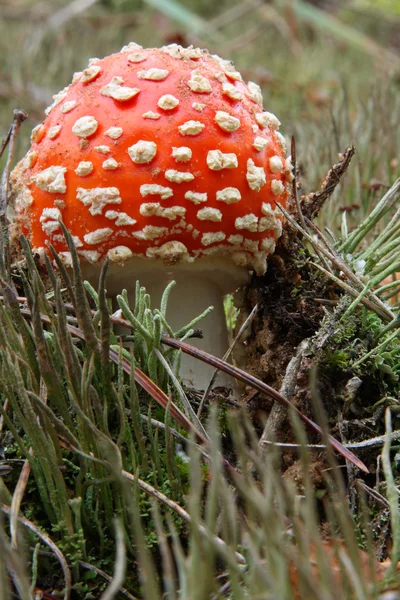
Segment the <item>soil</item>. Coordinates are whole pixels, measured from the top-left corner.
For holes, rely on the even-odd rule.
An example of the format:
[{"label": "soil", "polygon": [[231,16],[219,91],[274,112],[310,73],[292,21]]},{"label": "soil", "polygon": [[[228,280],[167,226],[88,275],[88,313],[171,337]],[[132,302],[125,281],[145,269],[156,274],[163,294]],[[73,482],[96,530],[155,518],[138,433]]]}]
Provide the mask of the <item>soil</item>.
[{"label": "soil", "polygon": [[[343,332],[342,314],[350,302],[339,287],[310,264],[310,256],[298,231],[287,225],[274,255],[270,260],[267,273],[262,277],[254,277],[250,284],[242,291],[240,301],[242,313],[241,322],[257,304],[258,310],[245,339],[237,353],[242,368],[282,393],[305,415],[314,421],[321,422],[314,409],[315,403],[320,403],[331,434],[342,443],[360,442],[385,434],[384,418],[385,403],[380,401],[386,396],[397,397],[397,384],[373,370],[369,364],[353,371],[350,367],[354,353],[359,358],[375,345],[374,335],[362,324],[361,310],[356,310],[348,321],[348,331]],[[293,432],[287,410],[269,398],[248,388],[244,399],[254,424],[261,437],[261,441],[296,444],[297,438]],[[382,443],[355,450],[356,454],[367,466],[372,474],[363,479],[369,486],[374,487],[377,468],[377,460],[382,448]],[[330,467],[324,448],[313,451],[310,467],[310,475],[316,489],[324,485],[322,473]],[[298,455],[295,448],[282,448],[282,476],[299,482],[299,468]],[[338,463],[346,467],[349,495],[354,495],[351,489],[360,473],[338,456]],[[303,207],[311,207],[309,216],[313,219],[321,207],[316,193],[304,199]],[[322,444],[319,434],[307,430],[309,444]],[[292,206],[291,213],[296,214]]]}]

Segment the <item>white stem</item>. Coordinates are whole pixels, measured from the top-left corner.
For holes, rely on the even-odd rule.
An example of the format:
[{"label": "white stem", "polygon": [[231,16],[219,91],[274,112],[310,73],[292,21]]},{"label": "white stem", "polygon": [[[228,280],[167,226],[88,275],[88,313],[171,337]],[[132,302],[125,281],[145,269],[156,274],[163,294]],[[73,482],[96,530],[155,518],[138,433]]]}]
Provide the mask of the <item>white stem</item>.
[{"label": "white stem", "polygon": [[[159,308],[162,294],[171,279],[175,279],[177,284],[170,293],[166,318],[173,331],[177,331],[196,317],[210,306],[215,307],[209,314],[196,325],[203,332],[203,339],[192,338],[187,341],[194,346],[220,357],[225,353],[228,347],[228,338],[223,303],[223,294],[218,284],[211,279],[197,275],[195,276],[182,273],[174,273],[173,278],[168,277],[167,273],[160,277],[149,278],[141,276],[140,283],[145,286],[151,298],[153,308]],[[214,369],[205,363],[183,354],[182,358],[180,375],[185,384],[198,389],[205,389],[213,375]],[[216,385],[233,385],[233,380],[230,378],[222,383],[219,377]],[[133,299],[133,293],[128,290],[129,297]]]},{"label": "white stem", "polygon": [[[166,318],[173,331],[177,331],[191,321],[210,306],[215,308],[195,326],[202,330],[203,338],[190,338],[189,343],[220,358],[224,355],[228,348],[228,337],[223,302],[224,294],[234,291],[238,285],[247,280],[248,274],[246,270],[227,268],[224,262],[214,261],[211,269],[207,261],[204,268],[192,265],[166,267],[154,261],[137,261],[131,266],[110,268],[106,286],[110,296],[115,298],[123,288],[127,289],[130,304],[134,305],[136,281],[137,279],[150,295],[153,308],[159,308],[162,294],[170,281],[175,280],[176,284],[169,296]],[[201,361],[183,354],[180,375],[185,384],[199,390],[206,390],[215,369]],[[235,381],[220,371],[215,386],[228,386],[235,390]],[[83,276],[93,283],[93,278],[85,268]]]}]

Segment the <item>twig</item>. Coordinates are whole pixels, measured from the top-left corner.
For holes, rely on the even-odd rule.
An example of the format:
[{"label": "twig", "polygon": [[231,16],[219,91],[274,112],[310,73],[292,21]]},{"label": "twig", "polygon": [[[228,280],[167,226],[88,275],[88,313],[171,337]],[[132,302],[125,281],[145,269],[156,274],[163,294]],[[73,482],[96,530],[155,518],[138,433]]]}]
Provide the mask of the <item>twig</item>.
[{"label": "twig", "polygon": [[[11,544],[13,548],[18,548],[17,529],[18,515],[20,511],[20,507],[22,502],[29,479],[31,471],[31,465],[30,461],[26,459],[23,464],[17,484],[14,490],[11,505],[10,523],[11,539]],[[47,396],[47,389],[43,380],[40,383],[40,396],[42,401],[46,404]],[[33,447],[29,448],[29,454],[34,457]],[[36,417],[36,418],[39,423],[39,417]]]},{"label": "twig", "polygon": [[392,428],[391,414],[389,406],[385,412],[385,419],[386,435],[381,455],[382,461],[382,466],[387,488],[387,497],[390,508],[390,515],[392,538],[393,543],[391,555],[392,560],[389,572],[393,576],[396,570],[400,555],[400,524],[399,503],[398,492],[392,469],[390,453]]},{"label": "twig", "polygon": [[2,432],[4,425],[4,413],[8,412],[9,402],[8,398],[7,398],[4,403],[2,413],[0,417],[0,436]]},{"label": "twig", "polygon": [[[357,290],[333,275],[330,271],[315,263],[311,263],[325,273],[329,277],[351,294],[357,296],[363,290],[365,286],[341,256],[337,252],[334,248],[330,247],[330,251],[317,240],[316,240],[305,230],[301,226],[286,210],[283,206],[277,203],[277,205],[287,219],[295,228],[299,230],[306,239],[311,243],[314,248],[317,247],[323,255],[329,259],[337,270],[342,271],[349,280],[357,286]],[[392,321],[395,317],[392,311],[370,290],[367,294],[370,300],[370,305],[371,309],[378,314],[385,322]],[[363,301],[365,304],[368,298],[364,298]]]},{"label": "twig", "polygon": [[122,585],[124,583],[127,563],[126,548],[124,537],[124,532],[123,527],[119,518],[115,518],[114,521],[116,535],[115,539],[116,547],[116,554],[114,564],[114,574],[109,586],[106,589],[100,597],[100,600],[113,600],[119,592]]},{"label": "twig", "polygon": [[[183,520],[191,524],[193,523],[190,514],[179,504],[148,483],[136,476],[124,470],[121,470],[122,477],[132,483],[137,483],[140,489],[145,492],[148,496],[152,497],[169,508]],[[114,466],[106,461],[95,457],[80,450],[79,450],[72,445],[69,445],[69,450],[78,454],[84,457],[88,460],[101,464],[109,469],[115,474]],[[218,535],[213,535],[213,539],[218,547],[223,548],[224,552],[227,548],[226,543]],[[238,564],[245,565],[246,563],[245,559],[241,553],[235,551],[234,554]],[[209,532],[207,528],[200,524],[196,524],[198,531],[203,535],[208,536]]]},{"label": "twig", "polygon": [[[88,563],[82,561],[78,561],[79,565],[88,570],[94,572],[104,579],[108,582],[112,582],[112,577],[97,567]],[[122,587],[118,588],[118,592],[126,597],[130,600],[138,600],[138,598],[132,595],[129,591]]]},{"label": "twig", "polygon": [[303,446],[302,444],[296,443],[290,443],[276,442],[267,440],[263,440],[263,444],[267,446],[272,446],[281,448],[289,448],[296,449],[304,447],[311,449],[325,449],[328,447],[324,444],[307,444]]},{"label": "twig", "polygon": [[[309,228],[313,229],[322,242],[330,253],[334,254],[334,249],[326,237],[316,225],[310,219],[306,218],[304,220]],[[317,244],[313,244],[313,247],[317,255],[321,262],[325,267],[326,271],[332,272],[332,266],[330,262],[321,252]]]},{"label": "twig", "polygon": [[301,202],[302,211],[304,216],[312,220],[317,216],[326,200],[331,196],[347,170],[351,161],[351,160],[355,153],[355,149],[353,145],[350,145],[340,156],[340,162],[332,166],[323,183],[319,192],[315,192],[302,197]]},{"label": "twig", "polygon": [[[190,514],[185,511],[180,505],[163,494],[148,483],[138,479],[133,475],[123,470],[121,475],[132,483],[138,481],[140,488],[149,495],[170,508],[184,520],[192,524],[192,520]],[[219,537],[220,536],[212,535],[218,547],[226,548],[226,542]],[[245,565],[246,561],[242,554],[236,551],[234,553],[239,564]],[[200,533],[207,536],[209,535],[208,529],[201,524],[197,524],[197,527]]]},{"label": "twig", "polygon": [[[239,330],[227,351],[223,357],[224,362],[228,360],[235,346],[245,331],[249,326],[253,320],[256,314],[258,309],[258,304],[252,310]],[[197,417],[200,418],[204,405],[207,402],[210,391],[213,386],[218,374],[219,370],[217,368],[213,374],[211,379],[205,391],[201,400],[199,408],[197,413]]]},{"label": "twig", "polygon": [[[355,515],[357,499],[357,495],[355,487],[355,482],[356,478],[354,465],[349,461],[345,460],[345,465],[347,473],[348,491],[349,509],[351,514]],[[347,446],[347,442],[343,420],[343,414],[340,409],[338,412],[338,419],[337,419],[339,431],[341,437],[341,441],[346,448]],[[355,387],[353,395],[357,394],[357,387]],[[346,310],[344,314],[346,314]],[[350,389],[349,392],[350,395]]]},{"label": "twig", "polygon": [[[105,581],[110,582],[112,581],[112,577],[105,572],[101,569],[95,566],[84,561],[79,560],[78,563],[82,568],[95,573],[104,579]],[[126,588],[120,587],[118,593],[126,597],[130,600],[140,600],[136,596],[132,595]],[[53,555],[51,552],[40,549],[39,552],[40,555],[48,557],[52,557]]]},{"label": "twig", "polygon": [[27,113],[20,109],[15,109],[13,112],[14,116],[13,121],[7,134],[5,139],[2,144],[0,151],[0,157],[1,157],[7,145],[9,145],[9,152],[5,167],[2,174],[0,192],[0,219],[4,216],[6,211],[9,197],[9,177],[11,169],[11,166],[15,151],[16,139],[20,126],[28,117]]},{"label": "twig", "polygon": [[[166,428],[168,427],[164,423],[153,418],[149,418],[147,415],[140,414],[140,419],[144,422],[150,424],[154,427],[164,431],[164,430],[168,429],[168,432],[182,442],[186,444],[190,443],[191,441],[190,439],[184,436],[174,429],[170,427]],[[196,446],[197,448],[201,448],[197,445]]]},{"label": "twig", "polygon": [[[25,459],[20,473],[17,484],[15,487],[12,498],[10,517],[11,545],[15,550],[18,546],[18,539],[17,535],[18,531],[17,525],[20,508],[26,488],[28,483],[31,470],[31,466],[29,461]],[[29,453],[33,456],[33,451],[30,447]]]},{"label": "twig", "polygon": [[[316,263],[312,262],[310,264],[317,268],[344,290],[351,296],[355,298],[358,298],[361,292],[358,291],[350,285],[343,281],[338,277],[334,276],[331,272],[326,270],[321,266]],[[380,307],[375,305],[372,301],[365,297],[361,298],[361,303],[365,305],[368,309],[374,312],[384,320],[392,322],[395,318],[394,315],[389,317],[388,315],[389,309],[382,311]]]},{"label": "twig", "polygon": [[11,166],[15,151],[16,139],[20,126],[27,117],[27,115],[23,110],[15,109],[14,114],[13,122],[1,147],[0,158],[8,144],[9,147],[7,160],[2,175],[0,186],[0,273],[4,279],[8,279],[8,275],[10,271],[9,246],[9,225],[6,212],[10,193],[10,176]]},{"label": "twig", "polygon": [[378,502],[386,508],[390,508],[389,501],[388,503],[387,499],[376,490],[370,487],[364,482],[361,480],[357,480],[355,484],[357,488],[359,488],[363,490],[369,494],[374,500]]},{"label": "twig", "polygon": [[[310,340],[303,340],[298,347],[296,353],[288,363],[283,381],[279,392],[290,401],[293,397],[297,381],[297,376],[299,372],[303,356],[310,346]],[[277,432],[281,427],[287,415],[287,407],[283,406],[279,401],[275,400],[269,415],[262,434],[259,441],[259,445],[261,456],[265,455],[266,444],[268,440],[275,439]]]},{"label": "twig", "polygon": [[[184,342],[162,335],[162,342],[169,346],[178,349],[193,357],[225,371],[226,373],[250,386],[294,411],[301,420],[315,431],[322,435],[322,428],[305,415],[284,396],[279,392],[252,375],[210,354],[196,348]],[[364,472],[369,472],[365,464],[333,437],[329,436],[329,441],[332,447],[340,454]]]},{"label": "twig", "polygon": [[[51,539],[51,538],[33,523],[21,515],[18,518],[19,522],[30,530],[46,544],[52,551],[59,561],[64,575],[65,585],[64,600],[69,600],[71,594],[72,584],[72,579],[70,570],[68,564],[64,555],[55,543]],[[0,506],[2,511],[9,516],[11,515],[11,509],[4,504]]]},{"label": "twig", "polygon": [[[378,436],[365,440],[358,442],[348,442],[343,444],[346,448],[351,449],[356,449],[371,448],[376,447],[383,446],[386,438],[386,434],[384,435]],[[280,447],[291,447],[296,448],[301,446],[295,443],[285,443],[265,440],[262,442],[266,445],[274,445]],[[391,435],[390,438],[392,442],[400,440],[400,430],[394,430]],[[326,446],[322,444],[310,444],[305,447],[316,448],[326,448]]]}]

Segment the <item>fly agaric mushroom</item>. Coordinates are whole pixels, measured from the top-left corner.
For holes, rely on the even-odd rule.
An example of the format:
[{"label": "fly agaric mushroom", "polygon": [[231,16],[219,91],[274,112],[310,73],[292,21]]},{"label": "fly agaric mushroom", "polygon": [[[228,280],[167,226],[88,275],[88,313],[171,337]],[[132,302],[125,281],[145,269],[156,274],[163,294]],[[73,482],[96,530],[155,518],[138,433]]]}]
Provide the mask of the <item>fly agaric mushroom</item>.
[{"label": "fly agaric mushroom", "polygon": [[[179,284],[171,294],[169,322],[177,329],[211,304],[216,308],[202,323],[204,339],[199,346],[221,356],[228,348],[222,296],[247,281],[250,269],[261,275],[266,271],[266,261],[282,231],[282,216],[275,203],[285,205],[291,176],[291,160],[286,155],[284,139],[278,131],[280,123],[276,116],[263,110],[261,90],[256,83],[245,84],[231,63],[200,49],[182,47],[174,44],[158,49],[144,49],[133,42],[117,53],[102,59],[90,59],[87,69],[74,75],[72,83],[54,97],[54,102],[46,111],[46,119],[32,131],[32,148],[13,172],[18,228],[29,237],[34,250],[42,256],[52,243],[67,267],[72,263],[59,223],[60,218],[70,230],[83,263],[84,276],[90,281],[97,281],[100,263],[107,255],[111,261],[106,289],[113,296],[125,287],[132,296],[136,278],[145,285],[155,302],[169,281],[174,278]],[[205,387],[211,370],[197,362],[185,367],[186,375],[199,387]]]}]

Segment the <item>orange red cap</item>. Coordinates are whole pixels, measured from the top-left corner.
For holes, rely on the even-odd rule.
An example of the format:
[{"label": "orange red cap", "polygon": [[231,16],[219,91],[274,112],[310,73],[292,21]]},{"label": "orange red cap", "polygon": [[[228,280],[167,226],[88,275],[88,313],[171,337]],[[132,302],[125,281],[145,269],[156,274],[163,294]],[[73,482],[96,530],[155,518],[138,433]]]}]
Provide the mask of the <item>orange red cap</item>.
[{"label": "orange red cap", "polygon": [[133,255],[159,258],[171,264],[209,255],[230,256],[235,263],[263,274],[267,255],[273,252],[282,228],[282,216],[275,202],[285,205],[291,173],[290,158],[286,158],[285,141],[278,131],[280,123],[274,114],[263,111],[260,87],[253,83],[245,84],[231,63],[200,49],[181,47],[175,44],[158,49],[146,49],[130,43],[120,52],[102,59],[91,59],[87,69],[74,75],[72,84],[56,95],[43,123],[33,130],[31,150],[14,170],[13,179],[16,192],[16,205],[22,230],[28,235],[35,250],[42,254],[51,243],[68,265],[70,258],[59,224],[60,218],[73,234],[78,253],[93,263],[108,255],[113,262],[122,263]]}]

